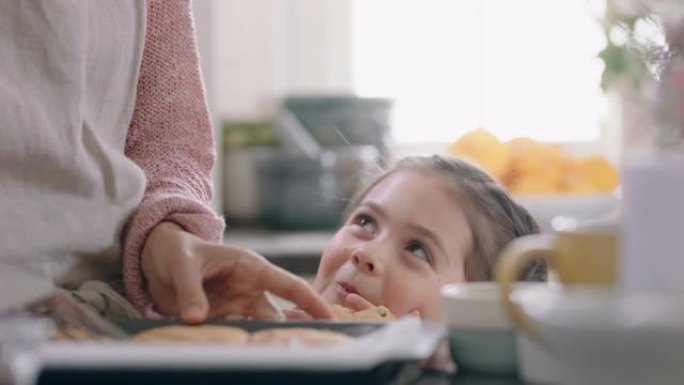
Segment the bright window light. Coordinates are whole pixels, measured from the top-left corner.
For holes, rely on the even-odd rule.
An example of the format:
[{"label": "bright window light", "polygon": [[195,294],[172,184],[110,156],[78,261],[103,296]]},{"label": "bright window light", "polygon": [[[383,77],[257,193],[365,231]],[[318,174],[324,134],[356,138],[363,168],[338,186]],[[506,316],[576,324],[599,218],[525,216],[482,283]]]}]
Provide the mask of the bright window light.
[{"label": "bright window light", "polygon": [[395,102],[393,129],[394,140],[399,143],[449,142],[471,129],[483,127],[504,140],[519,136],[528,136],[539,140],[557,142],[599,140],[606,113],[606,100],[599,86],[602,64],[597,56],[605,41],[598,22],[594,4],[587,0],[428,0],[414,1],[392,0],[353,0],[353,71],[355,91],[362,96],[379,96],[392,98]]}]

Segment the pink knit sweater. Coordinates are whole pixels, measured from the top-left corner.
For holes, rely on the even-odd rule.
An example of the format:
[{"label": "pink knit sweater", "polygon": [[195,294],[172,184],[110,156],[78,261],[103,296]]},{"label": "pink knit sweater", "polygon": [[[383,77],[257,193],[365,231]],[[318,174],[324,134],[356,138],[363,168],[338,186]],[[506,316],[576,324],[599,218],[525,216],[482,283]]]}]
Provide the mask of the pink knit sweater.
[{"label": "pink knit sweater", "polygon": [[146,34],[135,109],[126,140],[125,153],[144,170],[147,180],[144,197],[138,209],[129,221],[124,236],[123,260],[126,295],[139,310],[148,309],[151,302],[141,270],[140,257],[145,240],[150,231],[162,221],[171,221],[205,240],[221,242],[225,223],[209,207],[212,194],[210,175],[215,157],[212,129],[204,94],[189,0],[148,0]]}]

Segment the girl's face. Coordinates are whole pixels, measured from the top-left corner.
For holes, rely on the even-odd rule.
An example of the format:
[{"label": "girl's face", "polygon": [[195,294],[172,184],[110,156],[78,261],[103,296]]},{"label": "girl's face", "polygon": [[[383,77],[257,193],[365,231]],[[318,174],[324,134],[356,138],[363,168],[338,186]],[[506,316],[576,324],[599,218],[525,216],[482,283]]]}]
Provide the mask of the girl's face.
[{"label": "girl's face", "polygon": [[358,295],[376,306],[384,305],[395,315],[400,316],[416,311],[424,319],[440,319],[439,295],[441,286],[447,283],[464,281],[464,259],[472,244],[472,235],[463,210],[444,179],[434,173],[405,170],[392,174],[372,188],[350,215],[347,221],[335,234],[324,251],[314,284],[315,289],[329,302],[346,306],[353,297]]}]

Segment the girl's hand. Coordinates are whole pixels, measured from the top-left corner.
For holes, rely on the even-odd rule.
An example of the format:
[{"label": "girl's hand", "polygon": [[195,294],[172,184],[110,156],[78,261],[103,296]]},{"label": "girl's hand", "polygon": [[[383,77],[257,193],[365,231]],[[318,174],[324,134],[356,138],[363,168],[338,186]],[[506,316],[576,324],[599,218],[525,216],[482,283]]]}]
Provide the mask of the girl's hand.
[{"label": "girl's hand", "polygon": [[319,318],[332,318],[332,313],[321,297],[302,279],[268,262],[264,257],[249,250],[205,241],[185,231],[174,223],[164,222],[155,227],[146,240],[141,257],[142,271],[147,281],[148,290],[157,308],[166,315],[179,316],[187,323],[199,323],[208,318],[221,318],[238,315],[256,319],[276,319],[284,317],[282,311],[273,304],[266,292],[270,292],[294,303],[305,312]]},{"label": "girl's hand", "polygon": [[359,295],[354,293],[350,293],[345,297],[345,301],[344,306],[356,312],[373,308],[377,307],[375,305],[367,300],[363,297]]}]

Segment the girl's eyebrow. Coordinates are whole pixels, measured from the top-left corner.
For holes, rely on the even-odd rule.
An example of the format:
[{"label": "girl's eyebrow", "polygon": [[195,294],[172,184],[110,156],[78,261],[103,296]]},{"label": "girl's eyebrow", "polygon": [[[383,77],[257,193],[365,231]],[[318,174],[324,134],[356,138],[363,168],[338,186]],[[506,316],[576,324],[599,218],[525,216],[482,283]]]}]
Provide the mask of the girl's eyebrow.
[{"label": "girl's eyebrow", "polygon": [[[423,226],[416,224],[410,223],[406,225],[411,231],[414,231],[425,237],[430,239],[434,243],[440,251],[442,255],[446,257],[446,264],[449,265],[449,259],[444,244],[438,234],[431,230]],[[389,217],[387,213],[381,206],[374,202],[370,201],[365,201],[358,205],[368,207],[372,211],[376,213],[380,218],[385,220]]]},{"label": "girl's eyebrow", "polygon": [[364,201],[358,205],[359,207],[364,206],[374,212],[375,212],[375,214],[384,219],[387,218],[387,214],[385,210],[379,205],[376,203],[372,201]]}]

